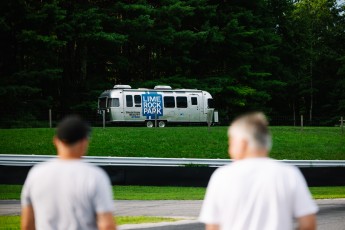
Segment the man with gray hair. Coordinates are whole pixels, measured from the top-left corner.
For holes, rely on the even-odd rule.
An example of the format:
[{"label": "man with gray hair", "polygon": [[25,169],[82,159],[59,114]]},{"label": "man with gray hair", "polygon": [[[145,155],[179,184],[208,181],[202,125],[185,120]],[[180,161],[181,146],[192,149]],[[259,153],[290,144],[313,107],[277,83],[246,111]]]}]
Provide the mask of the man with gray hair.
[{"label": "man with gray hair", "polygon": [[315,214],[318,210],[317,204],[313,201],[305,181],[299,170],[295,167],[278,162],[267,157],[272,145],[271,135],[268,127],[268,123],[263,113],[251,113],[240,117],[234,120],[228,130],[229,146],[229,153],[234,162],[229,165],[217,169],[210,179],[205,198],[199,218],[200,221],[206,224],[206,230],[230,229],[233,230],[254,230],[258,229],[271,230],[290,230],[294,228],[294,218],[297,218],[298,229],[308,230],[316,228],[316,219]]}]

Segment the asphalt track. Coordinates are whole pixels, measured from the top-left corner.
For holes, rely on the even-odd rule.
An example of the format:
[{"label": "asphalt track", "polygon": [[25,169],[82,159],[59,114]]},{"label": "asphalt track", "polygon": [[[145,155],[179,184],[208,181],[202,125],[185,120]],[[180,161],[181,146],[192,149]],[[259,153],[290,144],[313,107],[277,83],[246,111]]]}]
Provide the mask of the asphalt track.
[{"label": "asphalt track", "polygon": [[[199,230],[204,229],[204,226],[196,221],[196,219],[199,213],[202,201],[115,201],[115,215],[122,216],[136,216],[140,215],[147,216],[156,216],[175,217],[183,220],[171,223],[145,224],[137,225],[125,225],[120,227],[120,230],[134,229],[157,230]],[[345,230],[345,199],[330,199],[328,200],[318,200],[316,201],[320,209],[318,216],[318,230]],[[0,215],[20,215],[20,202],[15,200],[9,200],[7,201],[0,201]]]}]

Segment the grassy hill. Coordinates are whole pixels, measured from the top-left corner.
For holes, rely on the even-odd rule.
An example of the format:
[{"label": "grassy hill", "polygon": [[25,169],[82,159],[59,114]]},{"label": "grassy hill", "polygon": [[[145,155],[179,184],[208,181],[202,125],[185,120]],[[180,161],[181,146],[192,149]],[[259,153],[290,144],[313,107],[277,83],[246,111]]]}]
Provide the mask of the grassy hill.
[{"label": "grassy hill", "polygon": [[[144,127],[113,127],[105,129],[99,128],[94,128],[91,139],[90,147],[88,155],[95,156],[150,157],[179,158],[228,158],[227,151],[227,127],[212,127],[209,133],[207,127],[171,127],[151,129]],[[273,148],[270,156],[277,159],[313,159],[345,160],[345,135],[342,135],[339,128],[333,127],[306,127],[302,132],[299,128],[291,127],[271,127],[273,138]],[[54,134],[54,129],[29,129],[0,129],[0,154],[28,154],[55,155],[55,150],[51,140]]]}]

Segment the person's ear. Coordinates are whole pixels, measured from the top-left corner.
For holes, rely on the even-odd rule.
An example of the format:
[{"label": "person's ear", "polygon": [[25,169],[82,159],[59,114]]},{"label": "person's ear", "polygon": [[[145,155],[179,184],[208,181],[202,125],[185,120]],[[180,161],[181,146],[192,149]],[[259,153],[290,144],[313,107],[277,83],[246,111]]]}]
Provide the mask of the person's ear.
[{"label": "person's ear", "polygon": [[243,151],[241,152],[246,152],[248,149],[249,144],[248,140],[244,139],[242,139],[241,142],[242,149]]},{"label": "person's ear", "polygon": [[238,146],[239,146],[237,158],[240,159],[244,159],[246,157],[246,153],[248,149],[248,140],[244,139],[243,137],[240,141],[239,139]]}]

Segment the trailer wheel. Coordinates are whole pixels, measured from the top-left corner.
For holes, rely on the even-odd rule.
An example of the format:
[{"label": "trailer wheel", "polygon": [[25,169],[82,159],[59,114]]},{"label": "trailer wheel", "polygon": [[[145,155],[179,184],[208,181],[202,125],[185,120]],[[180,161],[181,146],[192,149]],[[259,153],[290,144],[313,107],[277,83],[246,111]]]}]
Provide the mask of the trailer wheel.
[{"label": "trailer wheel", "polygon": [[146,127],[150,128],[154,127],[154,123],[151,121],[146,121]]},{"label": "trailer wheel", "polygon": [[166,126],[166,122],[164,121],[159,121],[158,125],[160,128],[164,128]]}]

